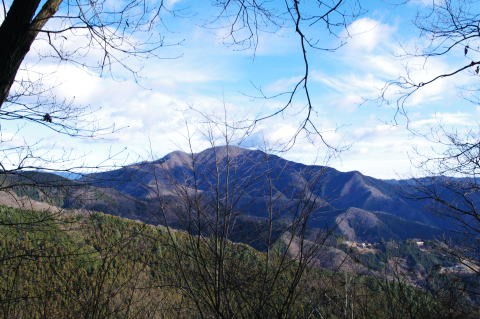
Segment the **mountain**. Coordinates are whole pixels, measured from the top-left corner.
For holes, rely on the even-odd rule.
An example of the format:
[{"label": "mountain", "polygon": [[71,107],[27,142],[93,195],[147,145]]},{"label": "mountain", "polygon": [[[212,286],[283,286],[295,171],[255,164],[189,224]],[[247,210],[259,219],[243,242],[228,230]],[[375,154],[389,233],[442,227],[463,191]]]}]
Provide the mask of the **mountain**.
[{"label": "mountain", "polygon": [[[195,196],[201,199],[203,205],[210,205],[218,199],[235,211],[240,224],[248,229],[266,220],[270,211],[278,225],[287,224],[300,209],[304,213],[308,210],[311,217],[308,225],[316,229],[334,229],[348,238],[367,241],[375,241],[380,239],[431,238],[440,236],[454,229],[449,219],[430,213],[432,202],[410,199],[405,194],[415,195],[416,191],[412,182],[385,181],[364,175],[357,171],[343,172],[324,166],[299,164],[258,150],[249,150],[234,146],[221,146],[208,149],[196,154],[189,154],[179,151],[175,151],[156,161],[138,163],[115,170],[87,175],[79,180],[111,193],[115,192],[138,202],[144,211],[139,213],[138,208],[123,209],[122,216],[145,220],[151,219],[152,211],[158,210],[157,199],[168,198],[166,208],[171,220],[175,219],[173,210],[180,211],[182,206],[189,197]],[[173,222],[181,227],[178,219]]]},{"label": "mountain", "polygon": [[342,235],[349,240],[356,241],[363,241],[376,242],[381,239],[390,240],[400,240],[408,238],[417,238],[430,239],[440,237],[443,233],[441,229],[433,227],[417,222],[412,222],[394,215],[382,212],[374,212],[352,207],[337,216],[335,221]]},{"label": "mountain", "polygon": [[[276,240],[287,230],[293,219],[308,215],[308,225],[312,235],[318,230],[332,230],[351,240],[373,242],[383,239],[400,240],[410,238],[428,239],[446,236],[452,237],[458,228],[447,218],[431,213],[435,206],[433,201],[414,199],[420,196],[414,180],[396,181],[378,179],[364,175],[357,171],[343,172],[324,166],[300,164],[256,150],[250,150],[232,146],[222,146],[208,149],[196,154],[175,151],[156,161],[136,163],[115,170],[86,175],[79,179],[73,180],[42,172],[25,172],[6,177],[11,185],[24,185],[14,187],[18,196],[26,196],[37,201],[47,201],[52,205],[68,208],[84,208],[154,224],[168,224],[174,227],[192,231],[192,227],[205,229],[214,211],[220,209],[235,217],[234,229],[228,229],[230,239],[247,243],[262,251],[269,240]],[[432,178],[422,180],[422,185],[430,185],[443,197],[452,202],[457,198],[445,185],[449,178]],[[203,212],[197,216],[196,225],[192,224],[192,213],[195,209]],[[269,215],[273,221],[271,233],[265,232],[269,227]],[[461,180],[451,179],[456,183]]]},{"label": "mountain", "polygon": [[[432,202],[413,200],[418,195],[415,181],[399,182],[384,181],[353,172],[340,172],[330,167],[298,164],[263,152],[233,147],[217,147],[195,154],[174,152],[157,161],[137,163],[116,170],[87,175],[76,181],[43,172],[20,172],[4,175],[3,187],[11,193],[0,192],[0,205],[12,206],[21,203],[21,209],[0,208],[0,226],[5,234],[0,253],[4,256],[6,283],[14,277],[16,294],[23,296],[25,291],[37,297],[39,289],[60,292],[71,299],[58,299],[67,311],[79,313],[87,306],[98,300],[98,279],[108,286],[104,297],[115,312],[118,304],[127,304],[136,296],[135,306],[145,309],[144,302],[150,302],[154,309],[176,309],[178,301],[185,306],[184,298],[171,288],[182,279],[181,291],[185,292],[183,281],[190,280],[201,283],[217,269],[217,261],[203,256],[227,256],[228,275],[223,282],[234,283],[243,301],[258,300],[257,286],[267,302],[279,297],[272,294],[264,295],[265,282],[260,276],[272,274],[273,282],[285,286],[274,288],[275,292],[290,292],[289,277],[296,281],[296,272],[288,267],[296,267],[302,259],[313,266],[304,270],[313,277],[301,280],[307,285],[299,291],[307,293],[303,300],[311,300],[311,296],[328,296],[317,288],[343,282],[357,293],[361,282],[377,294],[375,300],[391,293],[396,284],[390,287],[375,284],[371,279],[378,278],[382,284],[401,277],[401,296],[409,286],[419,292],[434,283],[442,294],[446,291],[439,280],[455,274],[468,286],[476,287],[475,270],[448,254],[444,242],[429,239],[454,237],[447,219],[429,213]],[[449,200],[455,200],[452,190],[445,186],[448,178],[427,178],[424,183]],[[171,299],[172,307],[158,308],[159,299],[151,299],[146,287],[166,287],[160,302]],[[173,227],[157,227],[91,211],[93,210],[152,224],[168,224]],[[125,300],[112,300],[111,294],[126,290]],[[339,296],[334,299],[340,300],[346,291],[340,284]],[[279,275],[273,268],[275,264],[285,273]],[[424,300],[408,293],[410,300]],[[433,308],[420,307],[430,315]],[[388,289],[385,294],[378,291],[382,286]],[[21,304],[18,308],[35,314]],[[54,255],[51,265],[44,261]],[[245,298],[250,288],[255,294]],[[206,296],[196,290],[193,296]],[[131,279],[142,289],[130,285]],[[48,280],[36,280],[39,274]],[[52,280],[54,274],[63,280]],[[14,259],[24,258],[20,264]]]}]

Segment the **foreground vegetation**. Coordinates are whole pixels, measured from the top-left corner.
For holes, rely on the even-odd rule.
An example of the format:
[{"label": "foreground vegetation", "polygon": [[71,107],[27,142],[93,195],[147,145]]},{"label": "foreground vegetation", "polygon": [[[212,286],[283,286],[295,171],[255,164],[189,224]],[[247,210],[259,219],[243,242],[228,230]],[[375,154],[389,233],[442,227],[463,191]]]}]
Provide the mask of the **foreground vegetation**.
[{"label": "foreground vegetation", "polygon": [[[282,259],[281,245],[268,256],[242,244],[229,243],[223,252],[224,258],[218,259],[203,242],[192,242],[193,237],[183,232],[170,230],[99,213],[68,212],[59,217],[49,212],[29,211],[0,207],[0,312],[3,318],[276,318],[456,318],[475,317],[479,314],[459,297],[444,296],[424,291],[397,280],[379,280],[366,276],[357,276],[347,273],[323,271],[309,267],[298,277],[298,263],[291,259]],[[218,267],[219,259],[223,263],[222,267]],[[444,294],[450,291],[442,288]],[[203,238],[204,243],[211,239]]]}]

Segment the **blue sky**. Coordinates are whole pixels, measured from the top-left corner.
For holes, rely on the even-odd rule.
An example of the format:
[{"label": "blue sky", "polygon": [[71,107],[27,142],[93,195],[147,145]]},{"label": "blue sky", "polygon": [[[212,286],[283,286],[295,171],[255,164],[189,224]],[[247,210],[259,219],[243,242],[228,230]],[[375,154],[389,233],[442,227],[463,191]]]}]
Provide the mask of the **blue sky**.
[{"label": "blue sky", "polygon": [[[29,67],[48,74],[58,96],[68,98],[75,96],[75,101],[97,109],[92,118],[107,126],[113,123],[120,130],[96,139],[77,139],[60,136],[37,126],[26,125],[17,133],[19,123],[4,124],[2,128],[5,138],[11,137],[11,143],[31,143],[41,139],[41,147],[49,153],[52,146],[72,154],[72,163],[96,166],[112,154],[120,153],[107,162],[119,165],[139,160],[157,158],[177,149],[187,150],[189,133],[195,152],[210,146],[205,134],[213,126],[206,123],[204,116],[223,119],[225,110],[229,121],[249,120],[272,112],[285,104],[285,97],[271,99],[251,98],[259,95],[258,88],[270,96],[290,90],[304,69],[298,38],[290,27],[281,27],[273,33],[260,33],[257,50],[243,50],[225,45],[225,29],[218,24],[204,25],[216,12],[204,2],[183,0],[169,0],[169,6],[180,11],[185,18],[166,18],[170,32],[166,33],[166,39],[182,45],[161,49],[158,53],[163,58],[131,62],[142,67],[141,78],[136,82],[128,72],[119,68],[114,71],[115,79],[78,66],[54,63],[37,58],[47,48],[40,42],[36,43],[26,60]],[[308,164],[326,164],[343,171],[358,170],[365,174],[382,178],[408,177],[419,172],[412,164],[416,162],[415,147],[426,154],[435,146],[419,135],[440,124],[459,130],[476,129],[479,110],[464,99],[465,92],[458,87],[468,87],[475,80],[469,73],[426,87],[408,100],[409,127],[420,134],[414,135],[407,129],[405,117],[395,118],[394,106],[370,101],[378,97],[385,81],[392,80],[405,73],[406,66],[418,81],[425,80],[438,72],[449,70],[466,61],[463,52],[454,52],[450,55],[427,60],[402,56],[405,50],[412,52],[426,43],[412,24],[417,10],[428,9],[429,0],[417,0],[401,6],[378,0],[361,2],[366,12],[348,24],[348,33],[340,32],[340,39],[329,37],[320,30],[309,30],[323,40],[322,45],[333,46],[344,40],[345,45],[334,52],[308,50],[311,74],[309,81],[315,111],[312,120],[322,131],[327,142],[336,146],[348,146],[347,150],[333,155],[317,137],[300,134],[294,146],[280,156]],[[281,115],[258,124],[255,130],[242,142],[244,147],[277,149],[292,137],[304,115],[305,98],[299,95],[291,108]],[[213,127],[216,143],[222,144],[220,129]],[[233,144],[239,142],[243,131],[232,133]],[[395,102],[395,91],[388,94],[391,102]]]}]

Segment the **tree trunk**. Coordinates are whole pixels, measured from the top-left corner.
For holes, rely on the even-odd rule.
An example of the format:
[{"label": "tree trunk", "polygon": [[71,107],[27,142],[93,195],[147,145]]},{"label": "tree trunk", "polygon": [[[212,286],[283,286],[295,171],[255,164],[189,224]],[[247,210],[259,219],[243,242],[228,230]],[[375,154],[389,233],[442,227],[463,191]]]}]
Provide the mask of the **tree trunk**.
[{"label": "tree trunk", "polygon": [[45,24],[56,12],[62,0],[48,0],[43,6],[39,13],[35,17],[35,14],[40,4],[41,0],[15,0],[9,10],[5,19],[0,27],[0,109],[6,100],[17,73],[22,62],[29,50],[39,31],[43,28]]}]

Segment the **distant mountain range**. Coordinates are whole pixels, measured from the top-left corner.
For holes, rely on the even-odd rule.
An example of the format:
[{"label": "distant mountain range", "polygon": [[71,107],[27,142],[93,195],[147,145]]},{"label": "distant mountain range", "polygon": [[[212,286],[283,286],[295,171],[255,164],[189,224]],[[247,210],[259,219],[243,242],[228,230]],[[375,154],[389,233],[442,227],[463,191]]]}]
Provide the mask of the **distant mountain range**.
[{"label": "distant mountain range", "polygon": [[[435,202],[415,199],[420,196],[413,180],[400,181],[384,180],[366,176],[357,171],[342,172],[329,167],[296,163],[258,150],[250,150],[232,146],[220,146],[194,154],[175,151],[156,161],[132,164],[115,170],[86,175],[74,181],[56,177],[52,179],[72,186],[61,196],[60,205],[69,208],[81,206],[90,209],[156,224],[168,223],[179,228],[188,228],[187,211],[193,211],[191,201],[198,200],[204,208],[231,210],[236,219],[235,228],[230,231],[231,239],[246,242],[261,250],[264,241],[259,238],[270,215],[274,221],[274,235],[278,238],[296,215],[308,213],[310,230],[333,230],[350,240],[375,242],[379,240],[417,238],[427,239],[444,236],[454,236],[458,228],[451,220],[436,213]],[[448,200],[455,200],[451,193],[445,192]]]}]

